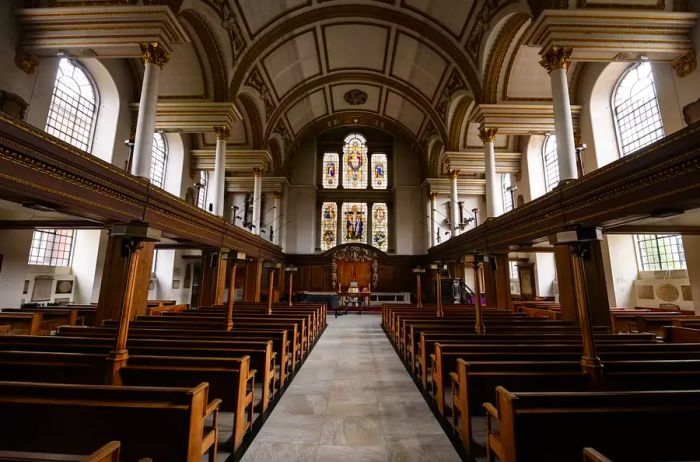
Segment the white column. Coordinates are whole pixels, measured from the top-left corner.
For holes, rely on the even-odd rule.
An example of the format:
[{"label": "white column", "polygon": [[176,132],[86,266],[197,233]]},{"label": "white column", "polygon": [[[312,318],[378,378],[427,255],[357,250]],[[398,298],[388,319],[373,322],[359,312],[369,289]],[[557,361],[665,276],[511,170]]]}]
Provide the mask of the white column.
[{"label": "white column", "polygon": [[213,213],[218,216],[224,216],[225,178],[226,150],[227,144],[227,140],[230,134],[229,128],[224,126],[214,128],[217,138],[215,155],[214,176],[214,180],[213,209]]},{"label": "white column", "polygon": [[430,231],[431,235],[430,240],[431,246],[437,245],[437,240],[436,238],[438,230],[438,226],[435,221],[435,212],[437,205],[437,201],[438,193],[434,192],[430,192]]},{"label": "white column", "polygon": [[157,108],[159,80],[159,75],[163,65],[169,61],[169,55],[158,42],[141,44],[141,49],[143,56],[145,67],[139,106],[131,167],[131,173],[137,176],[149,178],[151,167],[153,138]]},{"label": "white column", "polygon": [[280,240],[279,241],[280,236],[279,235],[281,216],[281,193],[277,191],[273,193],[274,197],[274,207],[272,228],[273,236],[271,240],[273,244],[279,244]]},{"label": "white column", "polygon": [[254,180],[253,203],[253,233],[260,236],[261,214],[262,190],[262,168],[254,168]]},{"label": "white column", "polygon": [[540,64],[549,72],[553,101],[554,120],[557,145],[557,153],[560,181],[578,178],[576,159],[575,142],[567,77],[567,70],[570,64],[569,58],[572,52],[571,48],[553,48],[544,54]]},{"label": "white column", "polygon": [[459,219],[458,202],[458,185],[457,183],[460,171],[458,170],[451,170],[449,174],[451,182],[451,195],[450,199],[451,207],[451,218],[450,216],[451,224],[451,237],[455,237],[459,235],[459,230],[458,223]]},{"label": "white column", "polygon": [[479,136],[484,146],[485,162],[486,196],[487,215],[486,218],[496,217],[503,214],[503,209],[502,196],[500,193],[500,182],[496,173],[496,164],[494,142],[497,133],[496,129],[481,127],[479,131]]}]

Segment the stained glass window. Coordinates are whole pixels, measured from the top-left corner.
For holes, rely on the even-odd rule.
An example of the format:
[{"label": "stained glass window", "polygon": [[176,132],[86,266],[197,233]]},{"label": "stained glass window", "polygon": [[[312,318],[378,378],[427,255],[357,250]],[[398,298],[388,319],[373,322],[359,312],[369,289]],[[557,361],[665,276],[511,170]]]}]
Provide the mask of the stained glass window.
[{"label": "stained glass window", "polygon": [[371,159],[371,184],[373,189],[386,189],[388,181],[387,162],[387,158],[386,154],[372,154]]},{"label": "stained glass window", "polygon": [[343,187],[347,189],[367,189],[368,177],[367,166],[368,160],[366,142],[365,138],[356,132],[347,136],[344,141],[345,143],[343,150]]},{"label": "stained glass window", "polygon": [[374,203],[372,206],[372,245],[385,252],[388,250],[388,215],[386,203]]},{"label": "stained glass window", "polygon": [[655,141],[664,136],[664,129],[657,97],[652,70],[650,63],[646,62],[634,66],[624,74],[614,94],[615,115],[622,155],[627,155]]},{"label": "stained glass window", "polygon": [[546,191],[549,192],[553,190],[557,185],[559,181],[559,172],[557,152],[557,144],[555,135],[551,135],[546,138],[543,149],[543,158],[545,182]]},{"label": "stained glass window", "polygon": [[72,250],[74,231],[71,229],[36,229],[33,233],[28,262],[28,264],[33,265],[62,266],[69,266]]},{"label": "stained glass window", "polygon": [[54,85],[45,131],[74,146],[85,151],[90,151],[96,115],[97,101],[95,89],[87,73],[72,61],[63,57],[59,62],[58,69]]},{"label": "stained glass window", "polygon": [[342,230],[343,236],[342,243],[366,243],[367,213],[367,203],[351,202],[348,203],[343,203],[342,208],[343,229]]},{"label": "stained glass window", "polygon": [[167,145],[164,136],[160,133],[154,133],[152,151],[152,157],[150,175],[150,179],[153,184],[163,189],[167,162]]},{"label": "stained glass window", "polygon": [[337,204],[333,202],[325,202],[322,204],[321,217],[321,248],[323,251],[331,249],[333,247],[337,244]]},{"label": "stained glass window", "polygon": [[339,183],[340,168],[339,161],[339,155],[336,153],[325,153],[323,157],[323,176],[322,180],[323,188],[328,189],[338,188]]}]

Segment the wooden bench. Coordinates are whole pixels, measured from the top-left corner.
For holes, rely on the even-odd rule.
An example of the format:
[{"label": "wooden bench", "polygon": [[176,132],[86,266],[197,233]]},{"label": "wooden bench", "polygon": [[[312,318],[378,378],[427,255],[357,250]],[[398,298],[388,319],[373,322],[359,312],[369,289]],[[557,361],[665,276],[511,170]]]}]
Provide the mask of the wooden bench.
[{"label": "wooden bench", "polygon": [[[224,411],[233,413],[231,425],[233,429],[232,437],[235,449],[240,446],[246,433],[252,425],[254,400],[253,385],[255,371],[250,369],[250,357],[230,358],[175,356],[130,355],[127,365],[120,369],[121,380],[124,385],[141,386],[180,386],[189,387],[204,382],[208,383],[208,394],[217,399]],[[106,355],[100,347],[94,347],[94,353],[56,351],[0,350],[0,380],[54,383],[104,384]],[[91,351],[87,346],[82,350]]]},{"label": "wooden bench", "polygon": [[583,462],[613,462],[612,460],[606,457],[602,454],[596,450],[592,448],[584,448],[583,453]]},{"label": "wooden bench", "polygon": [[[209,401],[207,383],[190,388],[130,387],[20,382],[0,382],[0,422],[0,450],[72,453],[77,454],[90,452],[98,445],[117,440],[121,442],[121,461],[134,462],[149,457],[155,461],[198,462],[207,453],[210,461],[216,460],[219,400]],[[212,415],[213,426],[205,426],[205,420]]]},{"label": "wooden bench", "polygon": [[2,312],[0,312],[0,324],[12,326],[11,327],[10,333],[15,334],[39,335],[41,330],[42,316],[41,312]]},{"label": "wooden bench", "polygon": [[161,314],[167,312],[182,312],[190,309],[190,304],[166,304],[164,305],[157,305],[153,306],[149,305],[146,309],[146,315],[156,315]]},{"label": "wooden bench", "polygon": [[[497,387],[497,404],[486,403],[485,407],[489,416],[488,443],[488,460],[498,457],[501,462],[529,461],[556,462],[580,461],[583,447],[595,447],[617,461],[696,460],[700,459],[700,448],[697,444],[694,424],[700,417],[700,390],[601,392],[511,392],[502,387]],[[646,440],[655,444],[643,444]],[[491,426],[492,420],[498,426]]]},{"label": "wooden bench", "polygon": [[0,462],[38,462],[45,461],[82,462],[119,462],[120,444],[118,441],[113,441],[106,444],[94,452],[88,455],[76,455],[14,451],[0,451]]}]

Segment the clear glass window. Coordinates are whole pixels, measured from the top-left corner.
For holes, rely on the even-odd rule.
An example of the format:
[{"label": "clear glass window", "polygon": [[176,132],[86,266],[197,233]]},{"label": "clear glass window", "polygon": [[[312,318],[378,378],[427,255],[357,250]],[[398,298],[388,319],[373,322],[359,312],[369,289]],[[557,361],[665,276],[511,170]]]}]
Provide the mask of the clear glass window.
[{"label": "clear glass window", "polygon": [[654,271],[677,270],[686,269],[686,261],[681,235],[669,235],[645,234],[643,235],[635,235],[639,254],[639,269],[642,271]]},{"label": "clear glass window", "polygon": [[551,135],[546,138],[543,148],[543,154],[542,152],[544,171],[545,187],[547,192],[551,191],[559,184],[559,172],[557,152],[557,144],[555,135]]},{"label": "clear glass window", "polygon": [[31,265],[62,266],[69,266],[70,262],[73,245],[74,230],[70,229],[36,229],[33,233],[28,262]]},{"label": "clear glass window", "polygon": [[512,179],[511,174],[502,174],[502,184],[503,204],[504,212],[508,212],[514,209],[513,197],[512,184]]},{"label": "clear glass window", "polygon": [[163,189],[166,170],[168,149],[165,137],[160,133],[154,133],[153,140],[152,155],[150,175],[150,179],[153,184]]}]

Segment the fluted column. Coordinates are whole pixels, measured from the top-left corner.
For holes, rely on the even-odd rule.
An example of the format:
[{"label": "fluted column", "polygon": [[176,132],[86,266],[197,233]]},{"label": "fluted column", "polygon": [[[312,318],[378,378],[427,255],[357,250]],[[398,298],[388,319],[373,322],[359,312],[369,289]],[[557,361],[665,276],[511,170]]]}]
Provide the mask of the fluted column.
[{"label": "fluted column", "polygon": [[229,128],[224,126],[214,128],[217,138],[215,155],[214,178],[213,213],[218,216],[224,216],[225,179],[226,149],[227,144],[227,140],[230,134]]},{"label": "fluted column", "polygon": [[575,142],[567,77],[567,73],[570,63],[569,58],[572,52],[572,48],[553,48],[542,56],[540,63],[550,75],[551,88],[553,101],[554,118],[557,147],[557,153],[560,181],[576,179],[578,175],[576,160]]},{"label": "fluted column", "polygon": [[159,81],[159,75],[163,65],[167,63],[170,57],[158,42],[142,43],[141,48],[145,66],[139,106],[131,167],[131,173],[140,177],[150,178],[153,138],[157,108]]},{"label": "fluted column", "polygon": [[279,244],[279,236],[281,209],[281,192],[273,192],[274,200],[274,207],[272,229],[272,235],[271,242],[275,244]]},{"label": "fluted column", "polygon": [[437,205],[437,201],[438,193],[434,192],[430,192],[430,227],[431,239],[430,237],[431,246],[437,245],[437,237],[438,227],[435,221],[435,212]]},{"label": "fluted column", "polygon": [[262,168],[253,168],[254,176],[253,206],[253,214],[252,218],[254,227],[253,229],[253,233],[260,236],[261,214],[262,190]]},{"label": "fluted column", "polygon": [[459,219],[458,202],[458,185],[457,183],[460,171],[458,170],[450,170],[449,174],[451,183],[451,190],[450,205],[451,218],[450,216],[451,224],[451,237],[455,237],[459,235],[459,230],[458,223]]},{"label": "fluted column", "polygon": [[497,133],[497,129],[484,127],[480,127],[479,136],[484,146],[485,164],[486,196],[487,218],[496,217],[503,213],[503,206],[500,191],[500,185],[496,173],[496,164],[494,142]]}]

